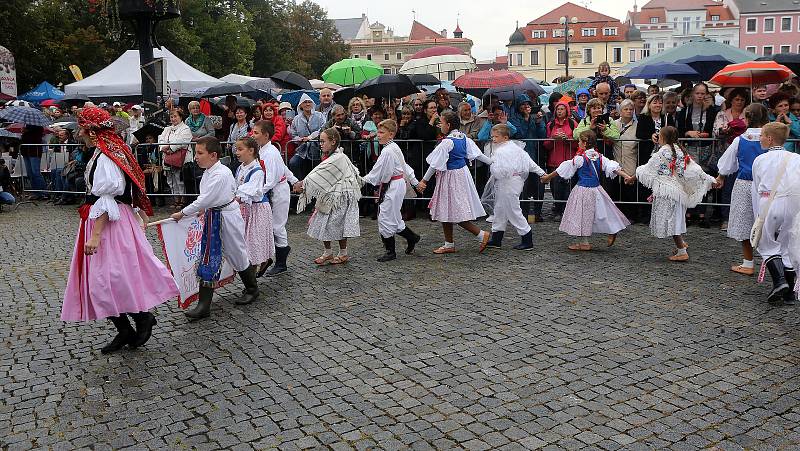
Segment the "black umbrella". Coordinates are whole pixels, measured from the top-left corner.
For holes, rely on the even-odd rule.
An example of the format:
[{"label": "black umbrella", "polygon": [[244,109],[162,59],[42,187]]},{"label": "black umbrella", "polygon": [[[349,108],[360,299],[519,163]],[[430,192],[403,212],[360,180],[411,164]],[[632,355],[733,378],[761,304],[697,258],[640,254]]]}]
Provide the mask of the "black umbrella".
[{"label": "black umbrella", "polygon": [[254,89],[249,86],[243,84],[227,83],[222,83],[222,84],[215,86],[209,88],[202,93],[201,97],[205,98],[222,96],[238,94],[251,91]]},{"label": "black umbrella", "polygon": [[163,126],[152,122],[148,122],[139,129],[133,133],[134,137],[138,140],[139,143],[145,143],[147,136],[154,136],[156,139],[163,132],[164,128]]},{"label": "black umbrella", "polygon": [[242,95],[255,100],[265,99],[270,100],[275,99],[271,92],[259,89],[253,89],[242,93]]},{"label": "black umbrella", "polygon": [[[465,94],[460,92],[452,92],[448,91],[447,93],[450,103],[452,109],[457,111],[459,104],[465,100]],[[427,99],[437,101],[435,92],[428,95]]]},{"label": "black umbrella", "polygon": [[676,63],[680,63],[687,64],[700,74],[703,80],[709,80],[720,70],[730,64],[736,62],[720,55],[697,55],[677,60]]},{"label": "black umbrella", "polygon": [[761,57],[757,59],[758,61],[771,60],[786,66],[796,74],[794,75],[800,76],[800,54],[794,53],[779,53],[768,57]]},{"label": "black umbrella", "polygon": [[494,95],[498,97],[498,99],[505,101],[514,100],[522,94],[532,93],[533,97],[537,97],[545,93],[544,89],[536,83],[530,79],[526,79],[525,81],[513,85],[489,88],[482,96],[490,95]]},{"label": "black umbrella", "polygon": [[623,76],[619,76],[614,79],[614,80],[619,87],[621,87],[627,84],[631,84],[632,82],[630,78]]},{"label": "black umbrella", "polygon": [[296,72],[288,71],[281,71],[269,77],[277,84],[279,88],[286,89],[314,89],[309,80]]},{"label": "black umbrella", "polygon": [[89,97],[83,94],[68,94],[63,97],[59,102],[70,106],[74,105],[81,106],[86,102],[90,101]]},{"label": "black umbrella", "polygon": [[[236,96],[237,106],[241,106],[251,108],[255,103],[254,101],[245,97]],[[225,105],[226,97],[222,97],[214,102],[214,104],[221,107]]]},{"label": "black umbrella", "polygon": [[255,89],[271,92],[274,90],[278,90],[282,89],[275,81],[269,78],[260,79],[249,81],[245,84]]},{"label": "black umbrella", "polygon": [[438,78],[431,74],[414,74],[408,76],[412,83],[417,86],[430,85],[438,85],[441,83]]},{"label": "black umbrella", "polygon": [[357,95],[365,95],[371,98],[399,98],[420,92],[420,91],[412,82],[407,75],[398,74],[392,75],[381,75],[375,78],[367,80],[361,83],[353,92]]},{"label": "black umbrella", "polygon": [[355,97],[354,88],[352,87],[344,87],[337,90],[333,92],[333,98],[335,103],[340,105],[347,106],[352,98]]}]

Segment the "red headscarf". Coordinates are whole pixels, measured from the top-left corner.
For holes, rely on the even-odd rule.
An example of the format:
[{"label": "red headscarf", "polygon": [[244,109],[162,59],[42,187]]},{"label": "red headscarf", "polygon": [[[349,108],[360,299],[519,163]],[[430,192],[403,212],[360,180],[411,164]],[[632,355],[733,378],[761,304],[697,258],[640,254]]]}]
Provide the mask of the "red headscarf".
[{"label": "red headscarf", "polygon": [[146,194],[144,174],[136,159],[120,136],[115,132],[114,123],[110,115],[106,110],[95,107],[82,109],[78,117],[78,124],[95,138],[97,142],[97,148],[114,162],[131,180],[135,186],[133,193],[133,204],[149,215],[153,214],[150,202]]}]

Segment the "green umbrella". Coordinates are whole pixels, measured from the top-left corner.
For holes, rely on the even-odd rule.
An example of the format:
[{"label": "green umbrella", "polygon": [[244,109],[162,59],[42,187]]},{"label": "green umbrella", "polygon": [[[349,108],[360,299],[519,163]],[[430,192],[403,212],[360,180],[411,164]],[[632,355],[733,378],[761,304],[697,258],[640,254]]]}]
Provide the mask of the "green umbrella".
[{"label": "green umbrella", "polygon": [[330,83],[334,83],[343,86],[350,86],[357,85],[367,80],[378,77],[383,74],[383,69],[373,61],[359,58],[344,59],[329,66],[322,75],[323,80]]},{"label": "green umbrella", "polygon": [[574,78],[559,85],[555,88],[555,91],[565,94],[570,91],[577,92],[578,89],[587,88],[592,84],[592,80],[585,78]]}]

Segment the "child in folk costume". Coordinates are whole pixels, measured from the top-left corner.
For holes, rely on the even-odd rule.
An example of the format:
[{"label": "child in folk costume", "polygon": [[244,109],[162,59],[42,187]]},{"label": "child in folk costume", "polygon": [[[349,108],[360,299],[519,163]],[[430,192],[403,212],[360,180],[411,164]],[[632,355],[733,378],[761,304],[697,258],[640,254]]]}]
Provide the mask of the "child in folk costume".
[{"label": "child in folk costume", "polygon": [[[759,228],[753,242],[773,280],[773,287],[768,297],[768,302],[782,302],[788,305],[796,304],[797,298],[792,290],[797,288],[796,265],[796,252],[798,235],[792,233],[793,228],[797,229],[798,213],[800,213],[800,180],[796,174],[800,174],[800,156],[785,150],[784,146],[791,130],[785,123],[773,122],[763,126],[760,138],[761,146],[769,150],[755,159],[752,166],[753,180],[752,190],[754,215],[758,218],[753,229]],[[794,262],[791,255],[795,255]]]},{"label": "child in folk costume", "polygon": [[199,186],[200,193],[196,200],[179,212],[170,216],[177,221],[185,217],[202,213],[204,217],[201,247],[201,258],[197,271],[200,284],[197,306],[184,314],[192,320],[204,318],[209,316],[214,289],[218,284],[224,257],[239,274],[245,286],[242,297],[235,302],[240,305],[252,303],[260,294],[256,279],[255,267],[250,265],[245,238],[245,223],[235,198],[237,189],[236,181],[230,169],[218,160],[223,148],[215,137],[203,137],[196,140],[195,159],[197,164],[205,170]]},{"label": "child in folk costume", "polygon": [[290,191],[289,184],[297,183],[297,179],[286,165],[280,151],[270,142],[273,131],[273,122],[262,120],[255,123],[252,132],[252,136],[260,147],[259,156],[266,174],[264,192],[269,194],[273,217],[273,230],[275,246],[275,265],[267,271],[263,268],[258,272],[257,277],[264,275],[274,276],[287,271],[287,259],[291,249],[288,243],[288,237],[286,226],[288,219],[290,200]]},{"label": "child in folk costume", "polygon": [[[178,288],[168,269],[156,258],[144,232],[144,225],[152,211],[144,186],[144,175],[130,149],[114,131],[114,124],[108,112],[99,108],[91,107],[82,110],[78,118],[81,133],[90,145],[95,146],[94,153],[87,165],[85,173],[87,192],[85,203],[79,210],[81,220],[64,295],[61,317],[62,321],[88,321],[109,318],[119,332],[112,341],[101,349],[102,354],[117,351],[126,346],[133,348],[143,345],[150,337],[156,319],[149,310],[178,295]],[[134,319],[136,330],[131,326],[128,316]]]},{"label": "child in folk costume", "polygon": [[651,233],[658,238],[672,237],[676,246],[675,250],[668,260],[681,262],[689,260],[688,245],[682,236],[686,231],[686,209],[695,207],[703,198],[712,186],[718,187],[714,178],[704,172],[700,166],[682,149],[678,142],[678,130],[674,127],[668,126],[661,129],[659,133],[659,148],[646,164],[637,167],[635,176],[627,178],[626,183],[631,184],[638,180],[646,187],[652,190],[652,209],[650,225]]},{"label": "child in folk costume", "polygon": [[270,266],[275,255],[274,240],[272,221],[272,211],[269,201],[269,196],[264,190],[265,174],[259,158],[259,146],[253,137],[246,137],[236,140],[236,154],[241,164],[238,168],[235,176],[237,187],[235,195],[245,222],[245,237],[247,252],[251,265],[255,266],[259,272]]},{"label": "child in folk costume", "polygon": [[402,151],[393,140],[397,132],[397,124],[393,119],[382,120],[378,125],[377,135],[380,145],[384,146],[371,171],[363,177],[363,182],[379,187],[379,198],[378,227],[385,249],[385,254],[377,258],[380,263],[396,259],[395,240],[394,234],[401,235],[407,242],[405,253],[410,255],[421,238],[408,227],[402,219],[401,208],[405,195],[407,182],[417,186],[417,180],[412,169],[405,161]]},{"label": "child in folk costume", "polygon": [[578,176],[577,186],[570,193],[560,225],[559,230],[573,236],[580,237],[580,242],[569,245],[568,249],[576,251],[588,251],[593,248],[587,239],[594,233],[608,234],[607,245],[612,247],[619,231],[625,229],[630,223],[623,213],[618,209],[602,186],[603,177],[629,176],[616,161],[611,160],[596,151],[597,136],[592,130],[585,130],[579,134],[579,150],[577,155],[570,160],[562,162],[555,171],[542,178],[542,182],[548,182],[557,175],[569,181],[577,172]]},{"label": "child in folk costume", "polygon": [[[359,213],[358,202],[361,197],[361,187],[363,183],[357,169],[339,146],[341,139],[339,132],[334,128],[327,128],[320,135],[320,143],[322,154],[322,161],[301,181],[294,185],[293,191],[301,194],[297,204],[298,213],[303,211],[312,198],[316,198],[316,208],[309,221],[307,234],[312,238],[323,241],[324,249],[323,255],[313,260],[316,265],[341,264],[348,262],[347,239],[360,236]],[[333,256],[331,244],[333,240],[339,241],[339,252],[337,256]]]},{"label": "child in folk costume", "polygon": [[471,222],[477,218],[486,215],[479,197],[468,166],[470,161],[477,159],[487,165],[491,165],[491,159],[483,154],[474,142],[459,131],[460,120],[457,114],[451,111],[444,111],[440,117],[439,127],[445,137],[428,156],[426,160],[430,166],[422,180],[417,187],[418,192],[422,193],[431,177],[436,173],[437,181],[429,206],[432,219],[442,223],[445,240],[444,245],[434,250],[434,254],[456,253],[453,236],[453,224],[457,223],[463,228],[477,237],[479,244],[479,253],[484,251],[490,239],[490,235]]},{"label": "child in folk costume", "polygon": [[760,143],[761,129],[768,121],[768,111],[762,104],[754,103],[744,108],[744,115],[749,127],[740,135],[735,138],[719,160],[718,165],[719,175],[716,180],[718,184],[722,184],[728,175],[737,174],[731,195],[731,203],[728,221],[727,236],[741,242],[742,249],[744,256],[742,263],[731,267],[731,271],[749,276],[754,274],[753,250],[750,240],[751,231],[755,218],[753,214],[752,182],[753,178],[752,165],[755,158],[765,152]]},{"label": "child in folk costume", "polygon": [[533,250],[532,235],[532,230],[521,210],[519,198],[529,171],[541,176],[545,175],[545,171],[538,166],[524,149],[510,140],[510,131],[508,126],[504,124],[495,124],[491,130],[491,137],[494,144],[493,162],[490,168],[494,185],[495,199],[493,211],[492,234],[487,247],[500,248],[506,227],[509,222],[515,227],[521,238],[521,243],[513,248],[517,250]]}]

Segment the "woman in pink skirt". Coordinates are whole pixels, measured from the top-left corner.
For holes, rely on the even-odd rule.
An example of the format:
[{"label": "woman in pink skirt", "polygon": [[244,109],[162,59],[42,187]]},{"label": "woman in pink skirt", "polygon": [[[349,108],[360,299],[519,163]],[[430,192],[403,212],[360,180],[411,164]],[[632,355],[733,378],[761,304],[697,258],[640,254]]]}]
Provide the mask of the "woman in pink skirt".
[{"label": "woman in pink skirt", "polygon": [[[114,131],[114,124],[108,112],[99,108],[84,108],[78,117],[82,135],[96,148],[86,168],[85,177],[87,188],[86,202],[79,209],[81,221],[72,260],[63,303],[61,317],[63,321],[88,321],[109,318],[119,332],[112,341],[101,349],[102,353],[114,352],[126,346],[133,348],[143,345],[150,337],[156,319],[149,310],[178,295],[178,289],[168,269],[156,258],[144,232],[144,228],[152,209],[145,192],[143,173],[124,141]],[[134,319],[136,330],[131,325],[128,315]]]},{"label": "woman in pink skirt", "polygon": [[236,195],[245,223],[245,241],[250,264],[256,266],[256,273],[260,272],[271,265],[275,254],[274,237],[272,231],[272,212],[268,195],[264,190],[265,182],[265,171],[259,158],[259,146],[253,137],[245,137],[236,141],[236,154],[241,164],[237,170],[236,175],[237,188]]},{"label": "woman in pink skirt", "polygon": [[453,224],[457,223],[463,228],[477,237],[480,243],[479,252],[484,252],[491,235],[470,222],[486,214],[483,208],[468,166],[469,162],[476,159],[489,166],[492,160],[485,156],[471,139],[459,131],[460,119],[456,112],[446,111],[441,114],[439,126],[442,132],[446,136],[428,156],[426,160],[430,166],[422,180],[417,186],[417,190],[421,193],[425,190],[427,182],[436,173],[437,181],[429,206],[432,219],[442,223],[445,240],[444,245],[434,250],[434,254],[456,253],[453,236]]},{"label": "woman in pink skirt", "polygon": [[593,248],[587,239],[594,233],[608,233],[607,245],[611,246],[615,242],[617,233],[630,225],[629,221],[613,202],[602,186],[602,177],[628,176],[618,163],[601,155],[594,149],[597,138],[593,131],[587,130],[580,134],[579,151],[575,157],[560,164],[554,172],[541,178],[542,183],[548,182],[557,175],[569,181],[577,172],[578,183],[569,196],[559,230],[573,236],[580,237],[580,241],[569,246],[568,249],[578,251],[588,251]]}]

